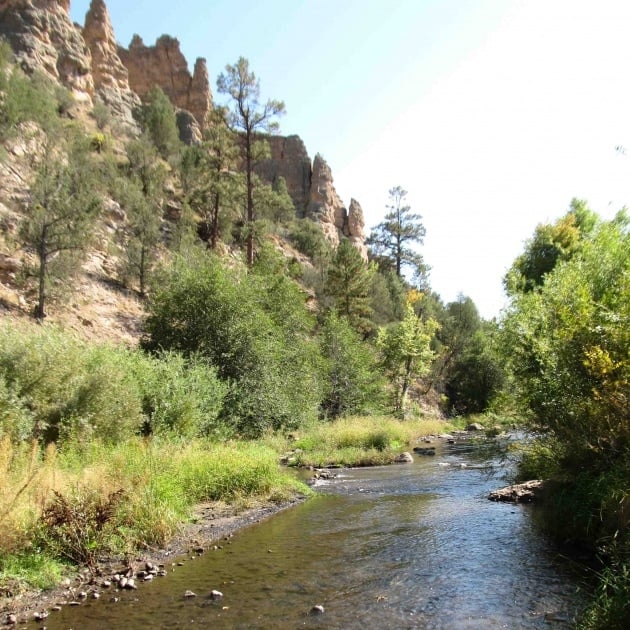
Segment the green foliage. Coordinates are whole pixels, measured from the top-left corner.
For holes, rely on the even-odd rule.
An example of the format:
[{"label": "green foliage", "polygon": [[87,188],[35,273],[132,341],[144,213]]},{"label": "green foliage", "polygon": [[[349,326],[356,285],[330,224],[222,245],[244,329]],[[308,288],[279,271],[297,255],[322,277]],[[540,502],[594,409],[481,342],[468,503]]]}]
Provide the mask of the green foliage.
[{"label": "green foliage", "polygon": [[426,231],[421,221],[422,217],[417,214],[413,214],[409,205],[405,205],[405,199],[407,192],[399,186],[390,189],[389,194],[391,205],[386,206],[389,211],[382,222],[373,229],[367,241],[373,251],[373,256],[381,268],[394,270],[397,276],[401,277],[403,266],[409,265],[421,276],[424,272],[424,264],[421,256],[409,246],[414,244],[422,244]]},{"label": "green foliage", "polygon": [[628,499],[630,484],[630,380],[630,221],[623,210],[612,222],[598,222],[581,206],[554,226],[575,237],[554,249],[558,255],[554,266],[545,272],[535,289],[516,292],[503,324],[506,354],[511,366],[520,399],[530,410],[532,427],[543,434],[547,449],[543,460],[526,457],[523,465],[533,472],[554,473],[554,483],[549,486],[544,518],[545,527],[559,539],[577,541],[593,547],[605,561],[596,598],[584,616],[581,627],[592,628],[620,627],[627,614],[630,556]]},{"label": "green foliage", "polygon": [[404,417],[406,409],[408,391],[413,381],[425,375],[429,372],[434,354],[431,348],[431,342],[438,328],[438,323],[431,319],[424,321],[416,315],[411,300],[407,305],[405,316],[402,321],[387,328],[379,329],[377,344],[380,354],[381,365],[393,385],[394,397],[394,410]]},{"label": "green foliage", "polygon": [[49,135],[46,141],[44,155],[36,168],[36,177],[32,186],[28,211],[21,223],[19,234],[22,243],[33,251],[38,261],[37,268],[32,271],[38,282],[38,301],[35,311],[36,318],[43,319],[46,315],[46,304],[52,280],[58,283],[68,278],[77,267],[76,261],[84,252],[91,238],[96,218],[100,209],[100,201],[95,188],[94,172],[89,154],[85,151],[85,144],[75,143],[68,146],[66,150],[55,142],[55,137]]},{"label": "green foliage", "polygon": [[240,150],[234,134],[227,126],[225,121],[226,111],[218,107],[211,114],[208,128],[204,132],[202,144],[184,148],[180,164],[180,178],[186,203],[200,219],[199,233],[212,249],[216,248],[220,237],[225,241],[229,237],[232,226],[245,195],[243,174],[238,171],[240,163]]},{"label": "green foliage", "polygon": [[407,288],[403,279],[397,276],[394,271],[378,270],[372,274],[370,292],[370,306],[373,312],[372,319],[376,325],[383,326],[396,321],[400,321],[404,316]]},{"label": "green foliage", "polygon": [[381,377],[376,368],[376,359],[371,347],[362,340],[360,335],[353,329],[345,318],[340,317],[333,311],[326,316],[320,331],[320,351],[326,362],[326,386],[321,408],[325,417],[333,419],[345,415],[367,413],[379,408],[382,403],[382,393],[385,389]]},{"label": "green foliage", "polygon": [[448,407],[451,414],[461,414],[482,413],[487,411],[495,397],[501,392],[505,382],[505,375],[497,345],[490,325],[486,324],[470,337],[459,355],[454,358],[447,371],[445,378],[445,392],[448,398]]},{"label": "green foliage", "polygon": [[526,244],[524,253],[517,258],[503,281],[509,296],[521,292],[528,292],[540,287],[544,282],[546,275],[552,271],[559,262],[569,260],[579,251],[582,239],[594,229],[597,218],[595,214],[589,210],[584,201],[573,199],[571,203],[571,210],[553,225],[543,224],[538,225],[533,236]]},{"label": "green foliage", "polygon": [[264,104],[260,104],[260,84],[254,73],[249,70],[249,61],[241,56],[234,65],[227,65],[224,73],[220,74],[217,80],[218,91],[229,96],[232,101],[232,110],[228,113],[227,120],[230,128],[238,132],[241,148],[241,158],[244,166],[246,183],[245,226],[244,236],[247,244],[247,254],[246,259],[249,266],[254,262],[255,222],[259,217],[255,197],[256,184],[257,178],[254,171],[257,162],[267,156],[268,145],[257,136],[262,133],[271,133],[277,131],[278,125],[276,118],[284,113],[284,103],[276,100],[267,100]]},{"label": "green foliage", "polygon": [[156,87],[149,93],[145,104],[141,107],[140,118],[143,129],[148,135],[162,157],[166,160],[175,155],[179,147],[179,134],[176,119],[175,110],[171,102],[161,88]]},{"label": "green foliage", "polygon": [[519,384],[521,397],[534,413],[537,428],[553,433],[562,442],[572,446],[565,455],[565,464],[571,469],[585,467],[591,469],[606,468],[629,449],[630,441],[630,363],[628,359],[630,308],[630,240],[625,215],[620,215],[615,221],[601,224],[589,239],[582,242],[580,252],[550,273],[539,291],[518,294],[503,324],[510,362]]},{"label": "green foliage", "polygon": [[37,123],[47,130],[59,124],[58,102],[52,82],[47,78],[38,73],[28,76],[19,68],[12,64],[12,54],[10,46],[4,41],[0,41],[0,138],[5,139],[15,135],[20,124],[29,121]]},{"label": "green foliage", "polygon": [[282,274],[267,273],[261,263],[248,275],[226,269],[215,257],[199,253],[185,260],[180,258],[165,273],[151,301],[144,346],[151,350],[165,349],[181,351],[187,355],[198,354],[217,368],[219,377],[231,386],[220,416],[245,435],[256,436],[271,428],[294,427],[315,413],[321,388],[313,342],[308,339],[307,333],[312,324],[304,305],[304,297],[294,284]]},{"label": "green foliage", "polygon": [[66,334],[50,329],[31,331],[13,330],[6,326],[0,328],[0,438],[7,436],[15,443],[34,438],[64,443],[86,443],[93,439],[115,443],[142,432],[182,436],[188,438],[203,436],[220,436],[226,434],[218,418],[228,386],[218,381],[215,370],[193,356],[189,361],[172,352],[152,358],[141,353],[101,346],[90,346]]},{"label": "green foliage", "polygon": [[362,258],[359,252],[347,238],[340,243],[328,269],[327,280],[325,291],[333,300],[334,306],[338,313],[346,318],[354,329],[363,334],[368,333],[374,328],[369,318],[372,313],[369,295],[374,268],[370,267]]},{"label": "green foliage", "polygon": [[309,257],[315,266],[327,266],[332,254],[332,249],[321,228],[318,224],[311,220],[306,218],[294,220],[289,227],[289,233],[288,237],[291,243],[303,254]]}]

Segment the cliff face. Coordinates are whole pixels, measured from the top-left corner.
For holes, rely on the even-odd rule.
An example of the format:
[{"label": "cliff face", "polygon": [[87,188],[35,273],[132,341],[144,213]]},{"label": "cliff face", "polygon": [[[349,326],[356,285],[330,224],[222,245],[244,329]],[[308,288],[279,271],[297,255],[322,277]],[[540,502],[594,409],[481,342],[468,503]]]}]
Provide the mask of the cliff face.
[{"label": "cliff face", "polygon": [[190,111],[195,117],[198,123],[203,127],[212,106],[212,101],[206,64],[205,60],[201,58],[197,59],[193,76],[189,72],[187,62],[180,49],[179,41],[167,35],[160,37],[154,46],[146,46],[139,36],[135,34],[128,49],[118,47],[118,53],[129,74],[129,82],[131,87],[141,98],[145,98],[155,86],[159,86],[169,98],[175,107]]},{"label": "cliff face", "polygon": [[287,188],[296,208],[299,217],[306,217],[320,224],[325,235],[335,248],[343,237],[347,237],[359,251],[364,259],[367,260],[367,249],[365,242],[363,212],[359,203],[352,198],[349,209],[344,206],[335,189],[331,169],[321,155],[317,154],[312,163],[302,140],[297,136],[271,136],[269,140],[271,151],[271,159],[264,161],[258,168],[260,175],[271,183],[281,176],[287,181]]},{"label": "cliff face", "polygon": [[[177,39],[165,35],[159,38],[154,46],[146,46],[140,37],[135,35],[128,49],[118,47],[105,0],[92,0],[83,29],[72,23],[69,12],[70,0],[0,0],[0,35],[9,41],[21,66],[28,72],[43,71],[70,90],[80,104],[90,107],[99,98],[128,129],[137,129],[132,112],[155,86],[160,86],[178,110],[178,123],[182,138],[189,142],[200,141],[200,135],[213,105],[206,62],[201,58],[197,59],[192,76]],[[259,165],[259,174],[270,183],[283,176],[296,208],[297,215],[319,222],[326,236],[335,247],[344,236],[349,238],[367,260],[367,250],[364,243],[363,216],[360,205],[353,199],[348,210],[335,191],[331,170],[319,153],[312,163],[302,140],[296,135],[286,137],[274,136],[268,137],[272,157]]]},{"label": "cliff face", "polygon": [[133,115],[133,110],[141,104],[138,96],[131,88],[129,82],[129,74],[118,54],[118,47],[108,11],[104,0],[92,0],[90,8],[87,14],[83,31],[83,36],[91,54],[91,67],[96,93],[105,104],[111,108],[116,115],[131,127],[135,126]]},{"label": "cliff face", "polygon": [[30,73],[36,70],[44,72],[70,89],[77,101],[90,103],[94,92],[94,85],[91,69],[91,55],[80,30],[72,23],[69,13],[69,0],[0,0],[0,36],[6,38],[13,48],[18,62],[26,72]]}]

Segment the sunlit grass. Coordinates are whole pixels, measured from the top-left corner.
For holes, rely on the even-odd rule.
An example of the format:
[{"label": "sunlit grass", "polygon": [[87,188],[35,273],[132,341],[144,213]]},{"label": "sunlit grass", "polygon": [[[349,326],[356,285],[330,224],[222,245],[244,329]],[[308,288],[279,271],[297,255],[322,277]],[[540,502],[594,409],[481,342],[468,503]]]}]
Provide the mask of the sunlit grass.
[{"label": "sunlit grass", "polygon": [[[400,452],[409,449],[420,436],[443,433],[451,427],[440,419],[420,419],[403,421],[390,417],[361,417],[355,416],[340,419],[334,422],[314,424],[296,435],[293,441],[284,445],[285,450],[293,450],[290,462],[294,465],[320,467],[333,465],[354,466],[381,465],[391,463]],[[281,446],[275,437],[274,448]]]}]

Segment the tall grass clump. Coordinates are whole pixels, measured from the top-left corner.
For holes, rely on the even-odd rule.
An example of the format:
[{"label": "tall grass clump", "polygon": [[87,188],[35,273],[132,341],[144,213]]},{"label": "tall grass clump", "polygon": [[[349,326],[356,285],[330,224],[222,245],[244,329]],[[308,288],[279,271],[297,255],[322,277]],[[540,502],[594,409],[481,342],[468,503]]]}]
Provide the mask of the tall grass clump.
[{"label": "tall grass clump", "polygon": [[314,424],[301,433],[291,447],[297,451],[296,460],[297,465],[314,465],[319,466],[336,464],[350,466],[390,464],[398,453],[406,448],[421,436],[442,432],[447,425],[442,421],[436,419],[428,420],[411,420],[403,421],[390,417],[367,417],[354,416],[341,418],[333,422]]}]

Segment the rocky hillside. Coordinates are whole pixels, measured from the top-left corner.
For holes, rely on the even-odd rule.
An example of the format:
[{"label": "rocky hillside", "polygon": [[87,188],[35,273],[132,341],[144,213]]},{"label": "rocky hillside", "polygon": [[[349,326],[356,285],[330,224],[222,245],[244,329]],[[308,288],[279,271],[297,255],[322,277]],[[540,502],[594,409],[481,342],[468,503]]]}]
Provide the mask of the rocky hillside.
[{"label": "rocky hillside", "polygon": [[[192,75],[176,38],[164,35],[152,46],[146,46],[140,36],[136,35],[127,49],[118,46],[105,1],[93,0],[82,28],[72,22],[69,12],[70,0],[0,0],[0,35],[9,41],[22,68],[29,72],[36,70],[44,71],[71,91],[78,103],[89,110],[97,100],[108,106],[119,120],[132,130],[135,126],[133,111],[155,86],[159,86],[184,118],[189,114],[198,128],[203,130],[213,103],[205,58],[197,58]],[[325,234],[335,246],[343,236],[349,237],[365,258],[368,254],[364,244],[363,215],[359,202],[352,200],[348,209],[336,193],[330,168],[319,153],[312,162],[303,143],[298,136],[270,138],[272,157],[261,169],[261,173],[272,182],[278,175],[285,178],[298,215],[321,222]],[[199,134],[188,132],[185,140],[193,141]]]},{"label": "rocky hillside", "polygon": [[[182,140],[191,144],[199,139],[214,105],[205,59],[196,59],[192,72],[176,38],[164,35],[148,47],[137,34],[126,49],[118,45],[105,0],[92,0],[83,26],[73,23],[69,14],[70,0],[0,0],[0,36],[9,42],[17,62],[26,73],[43,72],[70,91],[74,99],[71,116],[93,126],[90,114],[96,104],[104,105],[110,112],[120,133],[126,137],[139,133],[134,112],[153,88],[159,86],[170,99],[177,111]],[[270,136],[271,158],[259,165],[259,174],[272,184],[279,176],[284,178],[298,218],[309,218],[318,223],[331,243],[336,246],[342,237],[348,237],[367,260],[363,213],[356,199],[346,207],[336,192],[330,167],[318,153],[312,161],[300,137]],[[69,306],[63,323],[91,336],[106,336],[131,342],[137,337],[142,309],[133,293],[121,292],[112,285],[111,261],[107,245],[107,232],[118,229],[120,210],[106,201],[102,246],[91,254],[85,267],[79,296]],[[29,194],[28,140],[17,138],[4,146],[5,159],[0,164],[0,304],[6,315],[21,316],[28,310],[24,296],[14,287],[21,263],[7,235],[15,232],[20,210]]]}]

